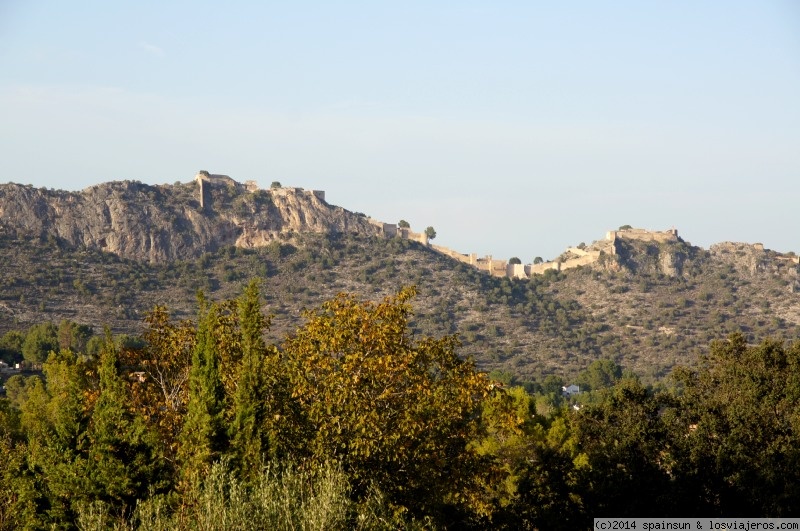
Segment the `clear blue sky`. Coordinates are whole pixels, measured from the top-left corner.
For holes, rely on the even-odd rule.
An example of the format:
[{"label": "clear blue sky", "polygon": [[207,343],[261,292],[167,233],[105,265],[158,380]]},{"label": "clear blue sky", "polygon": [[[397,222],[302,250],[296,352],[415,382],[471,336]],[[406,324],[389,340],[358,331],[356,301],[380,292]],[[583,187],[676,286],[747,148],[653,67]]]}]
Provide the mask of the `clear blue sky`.
[{"label": "clear blue sky", "polygon": [[326,190],[329,202],[392,223],[404,218],[416,229],[435,226],[439,243],[463,251],[509,258],[555,257],[567,246],[594,240],[622,224],[654,229],[678,228],[685,239],[702,247],[723,240],[758,242],[778,251],[800,251],[800,3],[791,0],[630,2],[469,2],[138,2],[2,0],[0,6],[0,180],[73,190],[109,180],[134,179],[153,184],[190,180],[199,169],[247,180]]}]

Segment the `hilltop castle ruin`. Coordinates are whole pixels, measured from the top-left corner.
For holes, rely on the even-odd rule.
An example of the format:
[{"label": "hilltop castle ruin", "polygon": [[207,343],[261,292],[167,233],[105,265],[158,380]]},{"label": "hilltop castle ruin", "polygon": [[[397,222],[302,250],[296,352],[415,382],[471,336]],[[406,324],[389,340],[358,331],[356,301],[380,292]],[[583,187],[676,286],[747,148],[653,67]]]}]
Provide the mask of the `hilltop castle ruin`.
[{"label": "hilltop castle ruin", "polygon": [[[252,193],[261,190],[255,180],[248,180],[243,184],[226,175],[218,174],[211,174],[205,170],[201,170],[196,174],[195,179],[198,185],[198,199],[202,209],[209,208],[212,202],[212,190],[216,187],[227,187],[239,191],[243,191]],[[313,195],[323,202],[325,202],[325,192],[320,190],[305,190],[301,188],[288,187],[270,188],[271,193],[278,195],[285,195],[289,193],[293,193],[304,192]]]},{"label": "hilltop castle ruin", "polygon": [[[631,240],[662,243],[681,241],[675,228],[664,231],[656,231],[634,228],[624,228],[607,232],[604,240],[597,241],[589,246],[570,247],[556,259],[540,263],[521,264],[512,264],[506,260],[496,259],[489,255],[479,258],[475,253],[463,254],[446,247],[431,244],[426,233],[413,232],[410,228],[367,218],[368,223],[377,228],[377,233],[386,238],[399,238],[417,242],[451,258],[474,267],[493,276],[522,279],[544,273],[549,270],[562,271],[592,264],[601,260],[604,255],[616,255],[620,240]],[[199,202],[202,209],[210,208],[213,200],[212,190],[217,187],[227,187],[238,191],[254,193],[260,188],[256,182],[250,179],[243,184],[226,175],[214,174],[201,170],[195,177],[198,187]],[[325,199],[325,191],[288,187],[274,187],[269,189],[270,193],[279,196],[303,193],[312,195],[324,203]]]},{"label": "hilltop castle ruin", "polygon": [[512,264],[505,260],[494,259],[491,254],[479,259],[475,253],[467,255],[459,253],[448,248],[434,245],[429,246],[434,250],[470,265],[493,276],[523,279],[529,278],[533,275],[542,274],[549,270],[562,271],[599,262],[604,255],[617,255],[619,240],[631,240],[663,243],[680,241],[677,229],[672,228],[666,231],[654,231],[643,229],[630,228],[607,232],[605,240],[596,241],[590,246],[570,247],[555,260],[534,264]]}]

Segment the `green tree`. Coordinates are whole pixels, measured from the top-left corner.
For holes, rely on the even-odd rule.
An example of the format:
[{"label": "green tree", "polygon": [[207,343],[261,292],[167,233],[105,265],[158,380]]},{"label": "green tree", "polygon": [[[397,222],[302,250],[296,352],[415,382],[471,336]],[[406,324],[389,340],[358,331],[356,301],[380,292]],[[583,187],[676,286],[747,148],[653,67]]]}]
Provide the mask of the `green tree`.
[{"label": "green tree", "polygon": [[5,333],[1,339],[0,337],[0,360],[3,360],[10,364],[22,360],[23,345],[25,340],[25,334],[19,331],[12,330]]},{"label": "green tree", "polygon": [[520,258],[516,257],[513,257],[509,259],[509,264],[521,264],[522,262]]},{"label": "green tree", "polygon": [[561,394],[562,388],[566,383],[564,379],[557,375],[551,374],[546,376],[542,382],[542,390],[545,394],[550,393],[554,393]]},{"label": "green tree", "polygon": [[58,345],[61,350],[71,350],[77,353],[82,353],[86,351],[87,345],[90,339],[93,335],[93,331],[91,327],[87,325],[80,325],[68,320],[62,320],[59,325],[57,333],[58,341]]},{"label": "green tree", "polygon": [[579,375],[576,381],[583,391],[597,390],[614,386],[618,380],[622,377],[622,368],[611,360],[595,360]]},{"label": "green tree", "polygon": [[428,226],[425,230],[425,234],[429,240],[435,239],[437,234],[435,230],[432,226]]},{"label": "green tree", "polygon": [[180,436],[178,457],[184,482],[198,479],[208,473],[212,464],[225,448],[225,432],[223,420],[224,404],[224,389],[220,374],[220,356],[216,333],[220,323],[220,310],[218,305],[205,301],[201,296],[197,336],[189,377],[189,387],[187,411]]},{"label": "green tree", "polygon": [[800,514],[800,343],[796,342],[788,346],[778,341],[769,340],[755,346],[748,346],[744,336],[738,333],[723,341],[714,342],[704,363],[698,370],[681,369],[676,371],[676,378],[683,391],[680,397],[678,413],[672,417],[671,439],[675,449],[675,465],[673,473],[680,488],[679,493],[689,512],[730,516],[756,515],[761,516],[795,516]]},{"label": "green tree", "polygon": [[30,502],[36,506],[34,521],[25,524],[29,527],[41,527],[46,521],[55,522],[74,521],[77,505],[88,500],[86,479],[88,441],[87,430],[93,399],[87,379],[88,369],[78,362],[76,355],[70,351],[52,353],[42,367],[44,379],[32,378],[26,382],[26,398],[21,405],[21,425],[26,437],[28,450],[27,468],[36,472],[37,497]]},{"label": "green tree", "polygon": [[160,481],[159,477],[163,469],[157,450],[157,442],[140,417],[130,408],[130,398],[126,384],[119,372],[116,348],[108,331],[104,349],[101,355],[99,370],[99,392],[92,412],[87,435],[89,440],[86,474],[87,489],[93,501],[101,501],[110,505],[118,517],[134,507],[138,499],[145,499],[149,488],[158,489]]},{"label": "green tree", "polygon": [[668,428],[661,416],[670,405],[668,397],[652,394],[635,379],[622,380],[614,387],[604,391],[604,399],[596,403],[585,405],[572,419],[570,427],[577,440],[579,456],[575,461],[585,463],[576,472],[579,476],[575,486],[587,515],[598,516],[619,515],[629,517],[637,516],[656,517],[674,516],[679,508],[672,502],[670,473],[671,455],[666,444]]},{"label": "green tree", "polygon": [[40,323],[32,326],[28,331],[25,338],[22,349],[23,356],[26,361],[34,364],[43,363],[51,352],[59,349],[57,329],[53,323]]},{"label": "green tree", "polygon": [[538,264],[536,265],[543,263],[543,260],[541,256],[534,257],[533,264]]},{"label": "green tree", "polygon": [[273,181],[270,186],[271,189],[278,189],[282,188],[282,184],[278,181]]},{"label": "green tree", "polygon": [[0,529],[22,529],[35,527],[42,520],[37,515],[40,509],[37,501],[40,497],[41,487],[37,485],[35,473],[29,468],[29,449],[24,439],[24,434],[21,429],[19,411],[8,401],[0,399],[0,469]]},{"label": "green tree", "polygon": [[529,423],[522,440],[524,450],[517,456],[513,475],[516,495],[501,513],[508,523],[507,528],[566,530],[586,528],[586,515],[576,482],[585,463],[577,448],[577,436],[571,428],[566,410],[560,410],[557,414],[543,422],[541,418]]},{"label": "green tree", "polygon": [[241,355],[234,401],[233,421],[230,428],[231,447],[242,475],[252,479],[258,474],[269,445],[265,426],[270,391],[265,384],[265,359],[267,355],[267,347],[263,337],[265,331],[269,326],[269,319],[262,314],[258,282],[251,281],[238,303],[240,334]]},{"label": "green tree", "polygon": [[402,228],[410,228],[410,223],[407,221],[403,219],[401,219],[398,224],[399,227]]}]

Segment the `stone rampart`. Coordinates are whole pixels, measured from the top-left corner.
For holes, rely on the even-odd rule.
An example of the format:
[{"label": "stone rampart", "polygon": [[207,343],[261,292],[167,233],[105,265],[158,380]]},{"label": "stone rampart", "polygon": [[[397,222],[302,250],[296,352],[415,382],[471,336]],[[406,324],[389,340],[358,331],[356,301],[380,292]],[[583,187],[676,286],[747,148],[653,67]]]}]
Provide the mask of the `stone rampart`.
[{"label": "stone rampart", "polygon": [[564,270],[574,268],[591,264],[598,261],[600,256],[600,251],[595,251],[582,256],[561,262],[560,270]]},{"label": "stone rampart", "polygon": [[[244,184],[240,183],[229,176],[220,174],[211,174],[205,170],[201,170],[196,174],[195,179],[198,184],[199,192],[199,200],[202,210],[210,206],[213,199],[213,187],[226,186],[241,191],[253,193],[260,190],[256,180],[247,180]],[[325,204],[325,192],[321,190],[307,190],[297,187],[275,187],[268,190],[273,196],[285,197],[294,194],[299,194],[304,193],[314,197]]]},{"label": "stone rampart", "polygon": [[404,227],[397,227],[397,236],[401,237],[401,238],[417,242],[427,246],[429,243],[428,237],[426,233],[417,233],[410,230],[410,228]]},{"label": "stone rampart", "polygon": [[430,247],[440,253],[467,264],[474,265],[475,261],[475,255],[466,255],[453,250],[443,246],[435,245],[431,244]]},{"label": "stone rampart", "polygon": [[477,269],[493,276],[522,279],[543,274],[549,270],[562,271],[593,264],[599,261],[604,252],[610,254],[615,254],[615,245],[618,239],[628,239],[644,241],[667,242],[680,242],[677,229],[671,229],[667,231],[652,231],[641,229],[629,229],[620,231],[609,231],[606,235],[606,240],[595,241],[591,246],[570,247],[556,260],[535,264],[511,264],[504,260],[498,260],[489,255],[483,258],[477,258],[476,254],[465,255],[442,246],[431,246],[435,250],[462,262],[468,263]]},{"label": "stone rampart", "polygon": [[624,239],[642,241],[652,241],[661,243],[674,242],[678,242],[679,240],[677,229],[672,229],[665,231],[652,231],[644,229],[638,229],[633,228],[623,230],[609,231],[605,238],[613,242],[617,239]]},{"label": "stone rampart", "polygon": [[569,247],[566,251],[567,253],[571,253],[578,256],[586,256],[590,254],[590,252],[585,250],[585,249],[578,247]]},{"label": "stone rampart", "polygon": [[530,277],[530,265],[522,264],[512,264],[508,263],[506,267],[506,276],[510,278],[525,279]]},{"label": "stone rampart", "polygon": [[[678,230],[654,231],[633,228],[606,232],[606,242],[596,242],[587,249],[583,244],[579,247],[569,247],[559,259],[537,264],[511,264],[506,260],[493,259],[491,255],[479,259],[475,253],[463,254],[443,246],[431,245],[427,234],[414,232],[408,227],[399,227],[395,224],[385,223],[369,218],[369,223],[379,228],[379,234],[387,238],[397,237],[418,242],[440,253],[494,276],[521,279],[529,278],[533,275],[542,274],[549,270],[560,271],[593,264],[599,260],[603,251],[615,254],[617,241],[622,239],[661,242],[679,242]],[[225,175],[210,174],[204,170],[195,175],[198,182],[201,208],[209,206],[212,199],[212,187],[216,185],[226,185],[253,192],[259,189],[255,181],[248,181],[243,185]],[[325,203],[325,191],[288,187],[270,188],[269,193],[279,196],[306,193]]]},{"label": "stone rampart", "polygon": [[477,258],[474,264],[475,268],[479,270],[484,272],[491,273],[492,267],[492,260],[491,256],[488,256],[484,258]]},{"label": "stone rampart", "polygon": [[492,259],[490,263],[491,265],[490,273],[492,276],[503,277],[509,276],[507,274],[508,262],[504,260]]},{"label": "stone rampart", "polygon": [[550,261],[537,264],[532,264],[530,267],[530,275],[538,274],[540,275],[544,273],[549,270],[561,271],[561,263],[556,261]]},{"label": "stone rampart", "polygon": [[390,224],[381,222],[372,218],[368,218],[369,222],[380,229],[381,233],[384,237],[391,238],[398,236],[398,229],[396,224]]}]

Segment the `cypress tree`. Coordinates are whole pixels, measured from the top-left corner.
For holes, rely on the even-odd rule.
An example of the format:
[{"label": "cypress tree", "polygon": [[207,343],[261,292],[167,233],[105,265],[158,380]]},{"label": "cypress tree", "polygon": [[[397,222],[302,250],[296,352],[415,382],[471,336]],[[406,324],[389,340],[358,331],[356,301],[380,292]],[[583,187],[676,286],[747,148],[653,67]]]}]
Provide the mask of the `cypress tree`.
[{"label": "cypress tree", "polygon": [[234,399],[234,415],[230,433],[232,450],[243,477],[251,476],[260,470],[262,458],[269,445],[264,434],[264,422],[266,410],[265,398],[264,359],[267,348],[263,338],[264,331],[268,326],[268,319],[262,314],[258,282],[251,281],[238,303],[242,355],[238,373],[238,383]]},{"label": "cypress tree", "polygon": [[200,477],[209,471],[211,465],[225,448],[226,439],[223,424],[224,400],[224,389],[220,374],[220,356],[215,333],[219,320],[219,308],[214,304],[209,305],[201,298],[201,313],[198,324],[197,339],[189,375],[189,397],[186,416],[180,437],[180,444],[178,455],[183,481],[190,480],[196,476]]}]

